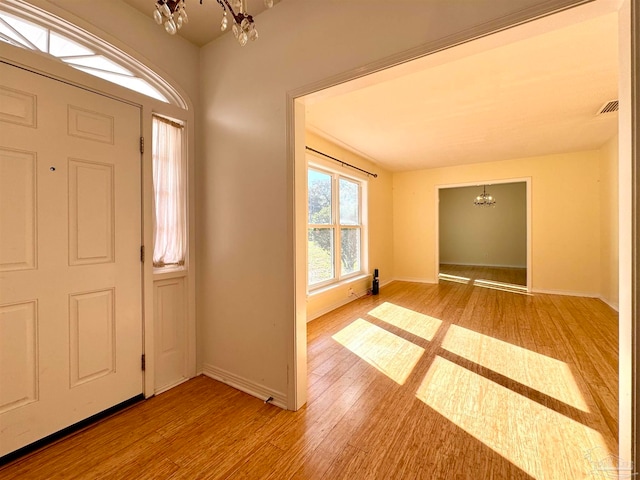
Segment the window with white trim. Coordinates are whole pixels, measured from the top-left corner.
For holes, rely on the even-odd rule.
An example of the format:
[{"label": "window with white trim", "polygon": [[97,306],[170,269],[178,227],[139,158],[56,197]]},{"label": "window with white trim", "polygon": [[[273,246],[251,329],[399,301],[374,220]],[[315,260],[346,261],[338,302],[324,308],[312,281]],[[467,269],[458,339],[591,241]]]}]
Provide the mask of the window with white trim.
[{"label": "window with white trim", "polygon": [[186,109],[186,103],[169,84],[148,68],[127,54],[89,33],[34,6],[15,0],[0,2],[0,42],[49,55],[76,69],[166,103],[170,103]]},{"label": "window with white trim", "polygon": [[309,166],[308,171],[308,288],[311,290],[330,285],[364,273],[363,248],[365,241],[363,211],[362,205],[365,182],[321,167]]},{"label": "window with white trim", "polygon": [[168,119],[154,115],[152,122],[153,131],[152,144],[152,160],[154,200],[154,239],[153,262],[154,268],[179,268],[184,267],[187,247],[187,221],[186,216],[187,210],[186,165],[183,147],[183,133],[184,129],[182,125]]}]

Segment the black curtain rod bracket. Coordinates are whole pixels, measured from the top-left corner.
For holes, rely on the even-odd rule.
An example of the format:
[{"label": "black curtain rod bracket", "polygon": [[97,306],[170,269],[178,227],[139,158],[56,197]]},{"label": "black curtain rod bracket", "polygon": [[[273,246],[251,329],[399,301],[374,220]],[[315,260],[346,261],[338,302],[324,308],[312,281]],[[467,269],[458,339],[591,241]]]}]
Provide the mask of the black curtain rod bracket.
[{"label": "black curtain rod bracket", "polygon": [[306,146],[305,148],[310,151],[311,151],[340,163],[343,167],[346,166],[355,169],[375,178],[379,177],[377,174],[365,170],[353,165],[331,156],[310,147]]}]

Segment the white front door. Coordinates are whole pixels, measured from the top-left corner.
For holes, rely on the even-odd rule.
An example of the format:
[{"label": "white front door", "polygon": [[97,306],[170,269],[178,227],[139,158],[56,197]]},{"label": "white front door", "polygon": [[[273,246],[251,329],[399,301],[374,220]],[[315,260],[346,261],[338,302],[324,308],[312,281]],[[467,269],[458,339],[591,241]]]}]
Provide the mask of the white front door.
[{"label": "white front door", "polygon": [[142,393],[143,380],[141,368],[142,340],[141,287],[141,172],[139,145],[141,115],[140,108],[2,63],[0,63],[0,457]]}]

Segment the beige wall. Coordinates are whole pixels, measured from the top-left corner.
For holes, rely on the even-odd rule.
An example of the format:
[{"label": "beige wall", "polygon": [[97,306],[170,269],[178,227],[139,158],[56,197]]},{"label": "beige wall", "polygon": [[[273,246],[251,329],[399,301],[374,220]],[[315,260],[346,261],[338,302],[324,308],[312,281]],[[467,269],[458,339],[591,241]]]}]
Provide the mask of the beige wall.
[{"label": "beige wall", "polygon": [[[366,170],[377,174],[378,178],[368,177],[368,220],[367,227],[369,240],[368,245],[368,260],[369,272],[372,273],[375,268],[379,269],[381,284],[393,279],[393,240],[392,177],[391,173],[365,159],[310,132],[306,132],[306,145],[310,147]],[[308,295],[307,302],[307,319],[311,320],[355,298],[349,298],[349,288],[353,288],[355,295],[363,295],[371,285],[371,277],[366,278]],[[339,163],[329,161],[329,165],[341,167]],[[349,173],[351,169],[346,168],[344,172]]]},{"label": "beige wall", "polygon": [[482,186],[475,186],[451,188],[443,188],[439,190],[439,260],[440,264],[479,265],[527,268],[527,241],[526,182],[487,185],[486,192],[497,200],[494,207],[477,207],[473,202],[476,196],[484,191]]},{"label": "beige wall", "polygon": [[[427,1],[411,3],[411,16],[392,2],[379,2],[368,5],[364,22],[361,2],[330,2],[284,0],[274,8],[256,16],[261,39],[241,50],[233,37],[227,34],[201,49],[200,80],[202,134],[200,138],[201,155],[197,175],[198,302],[197,309],[205,367],[228,374],[244,384],[262,385],[275,395],[285,396],[293,382],[287,372],[294,372],[293,347],[300,325],[296,325],[296,273],[294,267],[294,168],[287,133],[287,92],[305,90],[309,94],[317,83],[377,62],[381,65],[391,63],[384,59],[428,44],[433,49],[453,43],[452,37],[469,38],[527,18],[534,18],[553,5],[573,3],[526,0],[515,2],[474,1],[461,8],[458,2]],[[306,360],[303,345],[296,356],[295,365]]]},{"label": "beige wall", "polygon": [[619,276],[618,233],[618,208],[618,139],[616,135],[601,150],[600,168],[601,214],[601,298],[612,307],[618,309],[619,304],[618,293]]},{"label": "beige wall", "polygon": [[394,174],[394,267],[397,278],[429,282],[436,282],[436,186],[470,183],[479,183],[531,177],[532,201],[532,290],[592,296],[600,296],[600,202],[584,201],[599,195],[599,172],[600,152],[594,151],[522,159]]}]

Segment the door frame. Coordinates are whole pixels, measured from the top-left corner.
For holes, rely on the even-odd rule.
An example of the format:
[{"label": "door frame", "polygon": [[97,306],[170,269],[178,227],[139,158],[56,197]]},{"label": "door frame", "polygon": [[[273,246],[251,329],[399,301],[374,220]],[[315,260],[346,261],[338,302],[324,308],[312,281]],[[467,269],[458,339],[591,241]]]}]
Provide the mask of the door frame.
[{"label": "door frame", "polygon": [[306,280],[304,275],[306,258],[304,202],[305,187],[303,173],[305,152],[304,148],[305,108],[302,97],[338,85],[453,47],[494,35],[508,34],[512,28],[550,17],[557,21],[560,15],[578,8],[590,8],[601,14],[617,12],[625,15],[630,12],[628,19],[619,29],[619,38],[625,42],[630,41],[630,51],[621,66],[628,78],[621,78],[620,83],[629,82],[627,96],[623,99],[628,105],[621,104],[621,114],[626,107],[631,130],[625,138],[628,150],[620,149],[620,153],[630,165],[619,177],[621,181],[627,181],[629,190],[620,191],[619,218],[632,224],[628,227],[619,226],[621,259],[620,264],[620,352],[619,381],[619,458],[633,461],[640,469],[640,449],[636,449],[636,441],[640,427],[640,383],[636,366],[640,359],[640,329],[636,323],[640,312],[640,242],[637,214],[640,210],[640,131],[640,76],[638,72],[640,49],[640,9],[637,0],[622,0],[611,3],[589,0],[552,0],[542,3],[538,11],[521,12],[459,33],[412,50],[394,55],[362,67],[291,90],[287,92],[287,130],[288,202],[291,207],[290,228],[291,250],[293,257],[293,287],[292,324],[288,340],[288,398],[287,405],[290,410],[298,410],[306,403],[307,361],[306,336]]},{"label": "door frame", "polygon": [[435,254],[435,264],[434,268],[435,274],[435,280],[437,283],[439,276],[440,256],[439,245],[440,241],[439,222],[440,211],[439,206],[440,190],[445,189],[463,187],[469,187],[481,185],[490,185],[514,183],[525,183],[526,193],[526,258],[527,277],[526,280],[526,291],[531,293],[532,289],[532,202],[531,190],[532,177],[517,177],[519,178],[499,179],[485,179],[472,182],[468,182],[436,185],[434,189],[435,191],[435,207],[434,211],[435,223],[434,227],[435,235],[435,244],[434,248]]},{"label": "door frame", "polygon": [[[629,24],[631,41],[629,65],[630,75],[630,92],[631,100],[630,111],[631,131],[630,146],[632,182],[631,189],[632,205],[631,243],[632,259],[630,270],[631,284],[630,288],[631,344],[631,376],[632,380],[631,393],[631,428],[630,435],[632,467],[636,473],[640,470],[640,449],[636,443],[640,432],[640,376],[637,369],[640,364],[640,327],[637,322],[640,317],[640,220],[638,216],[640,209],[640,76],[640,6],[638,0],[630,0],[630,6]],[[621,324],[620,336],[625,333]],[[620,404],[621,408],[626,405],[621,399]],[[625,274],[621,271],[621,278]]]}]

